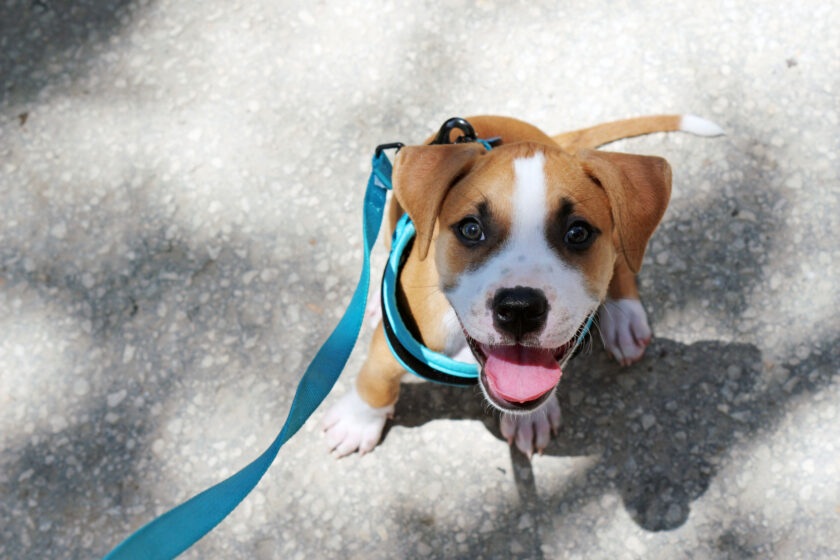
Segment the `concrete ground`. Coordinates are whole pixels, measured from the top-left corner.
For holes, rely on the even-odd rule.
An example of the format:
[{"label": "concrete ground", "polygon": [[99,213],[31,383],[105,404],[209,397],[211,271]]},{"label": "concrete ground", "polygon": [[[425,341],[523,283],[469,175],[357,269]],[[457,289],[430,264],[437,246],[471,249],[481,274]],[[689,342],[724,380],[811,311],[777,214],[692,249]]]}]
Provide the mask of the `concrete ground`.
[{"label": "concrete ground", "polygon": [[[0,6],[0,522],[0,558],[99,558],[138,526],[245,465],[268,445],[283,423],[297,379],[350,300],[360,265],[360,209],[372,147],[386,141],[418,142],[450,116],[487,113],[517,116],[553,133],[634,115],[688,111],[719,122],[729,135],[711,140],[673,132],[620,142],[610,149],[665,156],[675,171],[673,201],[647,255],[639,281],[656,339],[642,362],[623,370],[605,357],[599,341],[566,372],[560,394],[566,425],[544,455],[529,460],[501,441],[495,419],[474,390],[407,383],[385,440],[371,455],[334,460],[319,430],[322,409],[286,447],[255,493],[183,558],[493,558],[644,559],[840,558],[840,188],[840,103],[840,5],[836,2],[491,2],[344,2],[116,0],[3,0]],[[364,353],[362,342],[327,405],[349,388]]]}]

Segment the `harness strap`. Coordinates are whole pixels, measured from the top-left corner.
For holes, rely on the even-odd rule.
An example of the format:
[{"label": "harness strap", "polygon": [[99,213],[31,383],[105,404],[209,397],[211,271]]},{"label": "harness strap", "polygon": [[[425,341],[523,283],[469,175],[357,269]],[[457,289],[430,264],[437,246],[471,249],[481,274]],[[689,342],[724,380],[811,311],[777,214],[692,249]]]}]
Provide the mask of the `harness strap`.
[{"label": "harness strap", "polygon": [[381,288],[382,322],[387,342],[393,355],[406,370],[422,378],[440,383],[459,386],[475,385],[480,371],[475,363],[466,363],[457,361],[445,355],[431,350],[416,339],[403,320],[397,300],[397,288],[402,267],[410,252],[415,236],[415,228],[408,215],[404,214],[396,224],[391,246],[391,252],[383,275]]},{"label": "harness strap", "polygon": [[235,474],[158,517],[132,534],[106,556],[104,560],[145,559],[152,560],[173,558],[191,546],[224,519],[254,488],[272,463],[282,445],[295,434],[332,389],[347,361],[358,336],[364,315],[370,277],[370,253],[379,231],[383,216],[387,190],[391,189],[391,164],[383,152],[377,151],[365,194],[363,216],[364,244],[364,258],[361,276],[347,310],[337,326],[315,356],[301,379],[285,423],[275,440],[258,458]]}]

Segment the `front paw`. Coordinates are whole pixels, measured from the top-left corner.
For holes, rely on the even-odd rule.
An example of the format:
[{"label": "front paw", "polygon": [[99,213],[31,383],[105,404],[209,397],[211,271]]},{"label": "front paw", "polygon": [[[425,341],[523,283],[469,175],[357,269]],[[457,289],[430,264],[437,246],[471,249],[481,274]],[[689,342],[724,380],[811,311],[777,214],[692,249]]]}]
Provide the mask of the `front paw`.
[{"label": "front paw", "polygon": [[561,409],[556,397],[553,393],[543,406],[533,412],[521,415],[503,414],[500,425],[501,433],[511,445],[515,444],[518,449],[530,458],[535,448],[541,455],[549,442],[552,431],[556,434],[561,424]]},{"label": "front paw", "polygon": [[606,350],[622,365],[628,365],[641,359],[647,346],[651,339],[651,332],[648,323],[646,313],[639,300],[633,299],[608,300],[604,304],[599,314],[600,329]]},{"label": "front paw", "polygon": [[373,408],[363,401],[354,388],[338,401],[326,414],[323,426],[327,439],[330,451],[335,450],[338,458],[357,451],[363,454],[373,449],[379,441],[387,418],[393,415],[394,405],[380,408]]}]

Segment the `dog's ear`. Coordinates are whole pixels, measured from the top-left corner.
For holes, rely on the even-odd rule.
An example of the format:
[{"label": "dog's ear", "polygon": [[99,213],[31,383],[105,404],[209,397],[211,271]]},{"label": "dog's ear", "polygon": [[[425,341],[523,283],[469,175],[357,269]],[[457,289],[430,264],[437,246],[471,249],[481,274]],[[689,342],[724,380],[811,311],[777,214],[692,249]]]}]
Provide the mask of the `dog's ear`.
[{"label": "dog's ear", "polygon": [[671,190],[671,168],[664,158],[581,149],[577,154],[582,163],[584,171],[604,189],[609,201],[620,248],[631,270],[636,273],[640,269],[647,244],[667,208]]},{"label": "dog's ear", "polygon": [[400,205],[408,214],[416,227],[416,237],[415,246],[422,261],[427,256],[434,230],[435,223],[445,196],[454,185],[469,172],[476,160],[485,150],[480,144],[474,143],[413,146],[402,147],[395,158],[393,176],[393,185],[394,193]]}]

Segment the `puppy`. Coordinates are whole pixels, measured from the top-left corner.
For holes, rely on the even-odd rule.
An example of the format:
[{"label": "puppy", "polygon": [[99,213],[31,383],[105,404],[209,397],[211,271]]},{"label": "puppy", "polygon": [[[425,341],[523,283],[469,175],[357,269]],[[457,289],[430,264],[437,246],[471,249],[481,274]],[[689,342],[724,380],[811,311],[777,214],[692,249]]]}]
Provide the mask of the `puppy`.
[{"label": "puppy", "polygon": [[[686,131],[711,137],[723,133],[716,125],[697,116],[651,116],[615,122],[550,137],[532,125],[510,118],[486,116],[468,118],[479,138],[501,137],[501,145],[489,151],[478,142],[403,147],[394,158],[393,197],[388,213],[390,232],[405,211],[416,227],[416,238],[400,276],[401,306],[417,326],[415,336],[431,349],[459,359],[477,361],[481,371],[478,382],[487,401],[502,412],[501,432],[526,455],[547,446],[551,431],[559,429],[561,414],[554,393],[580,333],[592,315],[599,311],[600,332],[607,351],[624,366],[640,359],[652,336],[635,281],[648,241],[667,208],[671,187],[671,169],[663,158],[598,151],[594,148],[618,139],[660,131]],[[340,456],[371,451],[379,440],[387,417],[393,413],[404,369],[392,355],[380,321],[354,388],[327,413],[324,424],[330,448]]]}]

